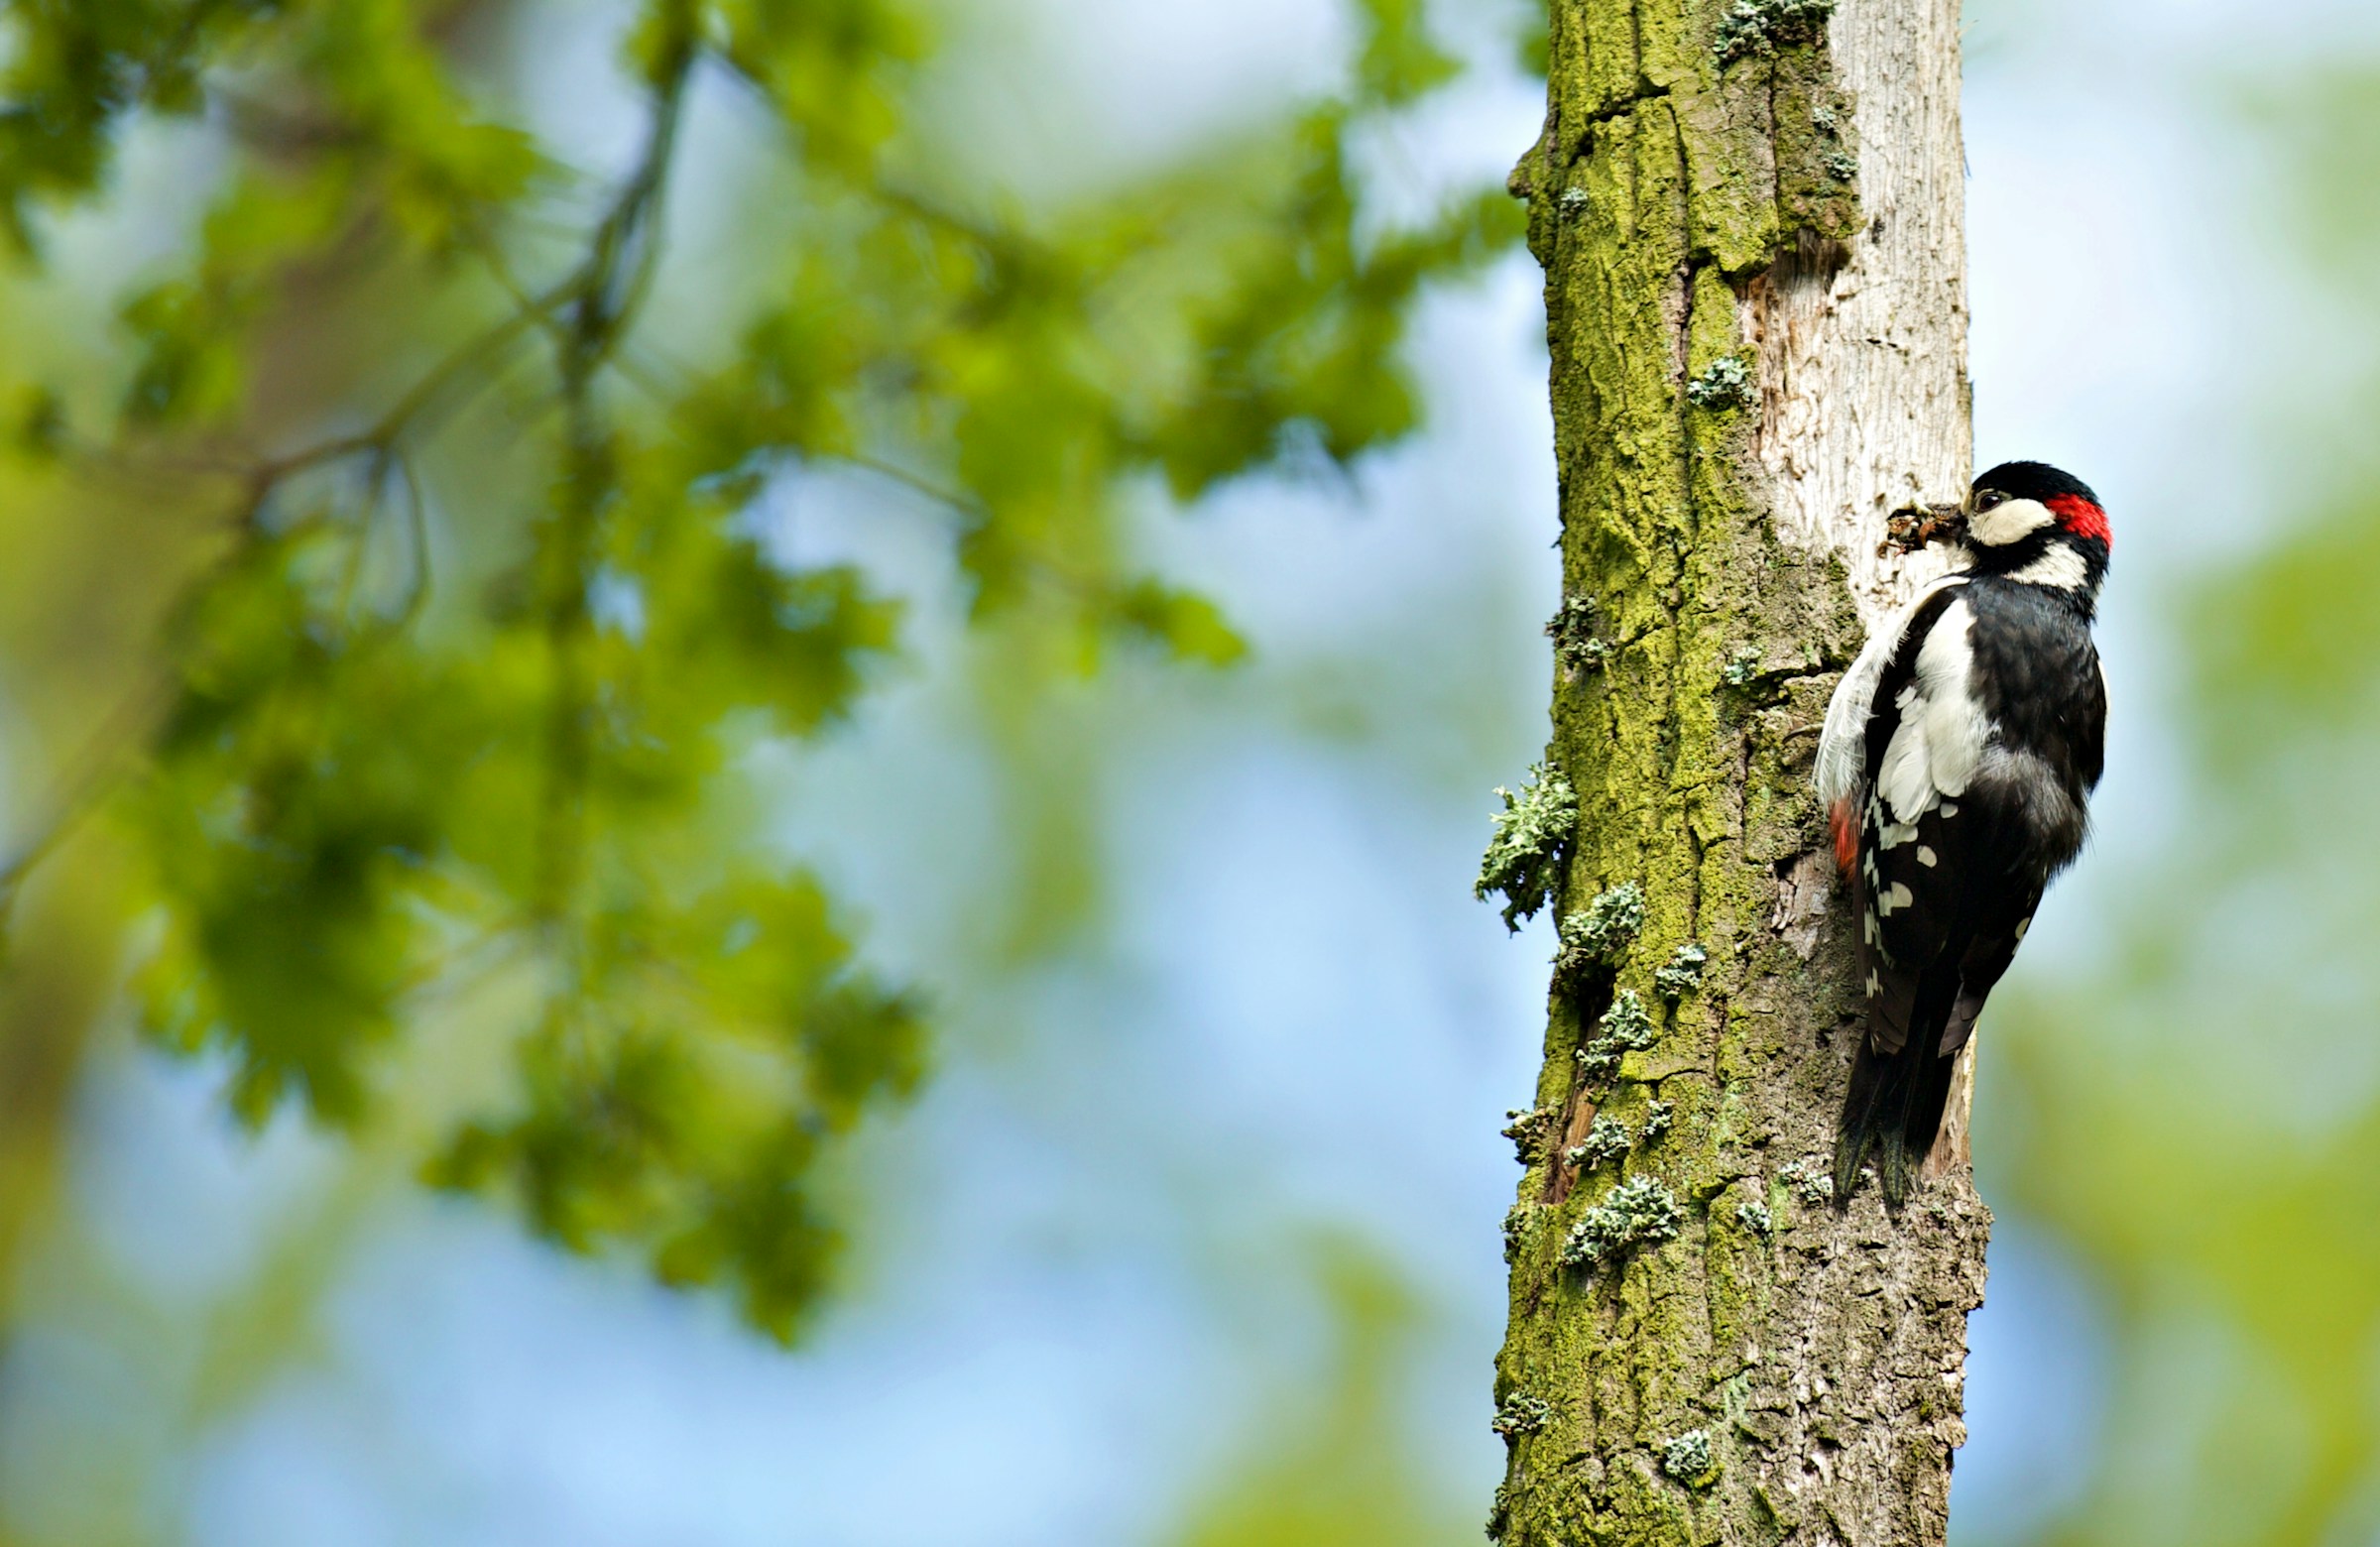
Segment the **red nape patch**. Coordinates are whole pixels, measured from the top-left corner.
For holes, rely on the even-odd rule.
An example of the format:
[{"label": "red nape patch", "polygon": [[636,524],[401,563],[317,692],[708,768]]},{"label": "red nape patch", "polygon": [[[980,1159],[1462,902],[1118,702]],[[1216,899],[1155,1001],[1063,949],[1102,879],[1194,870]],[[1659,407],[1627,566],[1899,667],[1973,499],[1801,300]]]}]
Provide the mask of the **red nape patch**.
[{"label": "red nape patch", "polygon": [[2065,494],[2052,497],[2046,502],[2049,509],[2059,517],[2063,528],[2078,537],[2094,538],[2111,546],[2111,535],[2106,516],[2101,508],[2078,495]]},{"label": "red nape patch", "polygon": [[1841,871],[1846,879],[1852,874],[1858,858],[1858,827],[1853,819],[1850,801],[1844,800],[1836,802],[1831,812],[1836,857]]}]

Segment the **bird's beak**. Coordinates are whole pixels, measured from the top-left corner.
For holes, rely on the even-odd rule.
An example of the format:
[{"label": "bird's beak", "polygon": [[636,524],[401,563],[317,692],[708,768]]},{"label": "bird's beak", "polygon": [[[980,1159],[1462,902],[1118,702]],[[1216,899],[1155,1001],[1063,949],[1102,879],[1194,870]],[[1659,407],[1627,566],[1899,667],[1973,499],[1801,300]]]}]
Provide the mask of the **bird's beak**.
[{"label": "bird's beak", "polygon": [[1928,541],[1958,542],[1964,539],[1967,532],[1968,514],[1963,503],[1931,505],[1927,507],[1928,521],[1924,538]]},{"label": "bird's beak", "polygon": [[1885,552],[1896,548],[1904,553],[1914,552],[1934,541],[1955,542],[1964,539],[1968,517],[1963,503],[1908,506],[1888,518]]}]

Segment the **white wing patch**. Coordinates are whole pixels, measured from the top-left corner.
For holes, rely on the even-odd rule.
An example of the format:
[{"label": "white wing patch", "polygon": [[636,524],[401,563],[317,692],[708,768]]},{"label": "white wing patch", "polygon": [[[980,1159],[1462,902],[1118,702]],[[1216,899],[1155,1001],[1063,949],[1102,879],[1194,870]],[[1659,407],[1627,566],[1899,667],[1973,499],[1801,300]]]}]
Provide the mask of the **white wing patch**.
[{"label": "white wing patch", "polygon": [[1884,754],[1876,790],[1891,816],[1902,824],[1912,823],[1947,797],[1964,794],[1981,757],[1991,728],[1971,689],[1972,652],[1969,638],[1973,615],[1964,599],[1955,599],[1947,606],[1921,646],[1914,676],[1895,701],[1901,719]]},{"label": "white wing patch", "polygon": [[1867,728],[1878,683],[1917,610],[1939,590],[1965,584],[1965,575],[1953,574],[1938,577],[1872,634],[1849,671],[1843,677],[1831,699],[1817,755],[1814,779],[1821,804],[1829,808],[1852,796],[1863,776]]}]

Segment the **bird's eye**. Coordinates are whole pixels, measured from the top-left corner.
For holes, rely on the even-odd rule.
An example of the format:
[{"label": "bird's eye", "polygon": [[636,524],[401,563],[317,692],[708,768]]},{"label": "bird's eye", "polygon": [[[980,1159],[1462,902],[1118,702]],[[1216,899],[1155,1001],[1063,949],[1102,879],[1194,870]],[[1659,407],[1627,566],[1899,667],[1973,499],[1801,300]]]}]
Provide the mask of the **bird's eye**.
[{"label": "bird's eye", "polygon": [[1975,507],[1978,512],[1986,512],[2003,503],[2007,497],[2003,494],[1996,491],[1979,491],[1975,498]]}]

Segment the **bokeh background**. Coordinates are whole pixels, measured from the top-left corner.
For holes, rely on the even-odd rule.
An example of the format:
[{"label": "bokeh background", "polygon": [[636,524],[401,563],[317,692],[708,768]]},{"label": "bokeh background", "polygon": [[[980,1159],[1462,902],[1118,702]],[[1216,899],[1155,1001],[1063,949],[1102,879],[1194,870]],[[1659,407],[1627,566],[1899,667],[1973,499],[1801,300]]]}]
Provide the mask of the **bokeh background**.
[{"label": "bokeh background", "polygon": [[[1420,431],[1347,462],[1292,456],[1178,507],[1153,480],[1125,503],[1122,541],[1219,606],[1251,648],[1222,671],[1126,654],[1047,689],[1020,733],[932,502],[861,475],[782,473],[758,508],[785,554],[858,561],[910,601],[902,660],[840,732],[772,753],[768,836],[856,906],[870,962],[931,994],[936,1049],[919,1098],[864,1127],[832,1177],[850,1244],[830,1301],[791,1351],[752,1333],[724,1298],[659,1289],[634,1261],[563,1253],[483,1202],[421,1190],[402,1121],[343,1137],[284,1110],[253,1130],[226,1114],[223,1061],[163,1053],[102,1005],[17,1260],[0,1369],[0,1539],[13,1545],[660,1544],[1409,1544],[1474,1541],[1500,1465],[1488,1388],[1504,1310],[1497,1229],[1514,1178],[1500,1115],[1532,1088],[1549,933],[1512,937],[1467,892],[1490,799],[1542,747],[1557,564],[1541,314],[1531,260],[1515,252],[1420,295],[1404,346],[1425,410]],[[2380,814],[2370,788],[2380,732],[2380,14],[2354,0],[1980,0],[1968,9],[1966,100],[1978,459],[2053,459],[2100,489],[2118,533],[2104,627],[2116,725],[2093,850],[2055,895],[1984,1027],[1976,1154],[1996,1227],[1954,1495],[1955,1543],[2346,1544],[2380,1541]],[[1346,84],[1355,24],[1332,0],[958,0],[941,10],[930,134],[957,173],[1025,212],[1117,197],[1203,146],[1273,133]],[[57,227],[47,274],[9,279],[8,325],[36,353],[109,349],[115,302],[186,250],[214,163],[199,129],[137,126],[105,201]],[[1542,92],[1513,44],[1519,9],[1451,0],[1430,17],[1464,73],[1365,130],[1357,148],[1367,216],[1388,225],[1500,176],[1537,132]],[[521,111],[549,146],[601,174],[633,154],[634,99],[617,72],[623,7],[547,0],[505,43]],[[767,258],[768,224],[738,192],[734,112],[697,95],[688,135],[710,173],[679,190],[669,237],[695,257],[662,284],[697,298]]]}]

